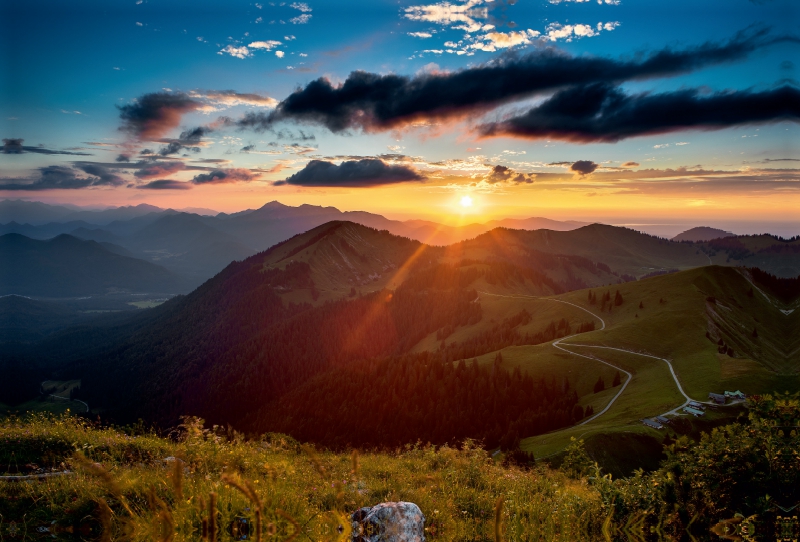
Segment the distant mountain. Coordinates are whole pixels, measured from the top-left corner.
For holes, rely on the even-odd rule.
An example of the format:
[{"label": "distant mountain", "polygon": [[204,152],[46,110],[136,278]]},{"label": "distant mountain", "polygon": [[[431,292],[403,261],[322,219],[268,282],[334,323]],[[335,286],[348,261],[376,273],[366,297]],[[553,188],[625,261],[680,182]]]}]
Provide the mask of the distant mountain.
[{"label": "distant mountain", "polygon": [[243,244],[235,237],[221,231],[208,224],[203,218],[193,214],[177,213],[163,216],[129,236],[119,241],[126,247],[147,260],[164,266],[178,273],[192,278],[196,286],[215,275],[233,261],[243,259],[253,254],[255,250]]},{"label": "distant mountain", "polygon": [[28,223],[37,225],[49,222],[66,220],[68,216],[76,212],[75,208],[51,205],[40,202],[20,200],[12,200],[6,199],[0,201],[0,224],[5,224],[11,222],[16,222],[22,224]]},{"label": "distant mountain", "polygon": [[161,267],[145,261],[115,254],[94,241],[86,241],[67,235],[61,235],[47,241],[34,240],[18,234],[7,234],[0,237],[0,295],[12,294],[43,297],[67,297],[100,294],[116,291],[172,293],[185,291],[186,284],[185,280]]},{"label": "distant mountain", "polygon": [[147,204],[141,204],[134,206],[125,206],[101,210],[88,210],[72,206],[51,205],[40,202],[34,202],[22,200],[0,200],[0,224],[15,222],[22,224],[41,225],[53,222],[85,221],[91,224],[103,225],[118,220],[127,220],[153,212],[165,211],[158,207]]},{"label": "distant mountain", "polygon": [[[90,211],[17,200],[0,201],[0,234],[18,233],[34,239],[48,239],[65,233],[84,239],[112,243],[128,250],[136,257],[161,265],[174,272],[191,277],[195,286],[211,277],[232,261],[242,259],[301,233],[331,221],[348,221],[441,247],[475,237],[495,227],[530,228],[549,228],[557,231],[574,229],[586,224],[575,222],[560,222],[542,218],[512,219],[455,227],[422,220],[399,221],[363,211],[341,211],[336,208],[310,205],[288,206],[273,200],[259,208],[230,214],[221,213],[214,216],[206,209],[195,209],[199,213],[188,213],[146,205],[122,207],[100,211]],[[2,225],[4,216],[14,220]],[[9,211],[2,215],[3,204]]]},{"label": "distant mountain", "polygon": [[349,221],[380,230],[386,230],[395,235],[406,237],[420,241],[430,245],[442,246],[473,238],[497,227],[505,227],[517,229],[535,229],[544,228],[560,231],[572,230],[588,224],[579,222],[561,222],[543,218],[507,219],[480,224],[471,224],[463,226],[450,226],[430,221],[420,220],[401,221],[388,219],[380,215],[361,211],[341,211],[333,207],[324,207],[305,204],[297,207],[290,207],[273,200],[258,209],[230,215],[219,215],[223,225],[217,226],[230,234],[240,238],[246,244],[262,251],[274,243],[330,221]]},{"label": "distant mountain", "polygon": [[731,237],[736,236],[733,233],[718,229],[709,227],[695,227],[681,233],[672,238],[673,241],[681,241],[702,242],[720,238]]}]

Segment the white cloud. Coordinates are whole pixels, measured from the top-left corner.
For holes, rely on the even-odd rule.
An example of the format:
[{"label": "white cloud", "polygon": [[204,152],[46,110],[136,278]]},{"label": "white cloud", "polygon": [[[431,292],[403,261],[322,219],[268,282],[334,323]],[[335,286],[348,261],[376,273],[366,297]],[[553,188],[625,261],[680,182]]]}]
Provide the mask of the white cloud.
[{"label": "white cloud", "polygon": [[469,46],[469,48],[490,52],[500,49],[509,48],[521,45],[529,45],[532,39],[539,36],[541,32],[530,30],[512,31],[507,33],[499,32],[491,32],[478,38],[484,41],[479,41]]},{"label": "white cloud", "polygon": [[691,143],[687,142],[676,142],[675,145],[677,146],[681,146],[688,145]]},{"label": "white cloud", "polygon": [[285,54],[283,51],[278,51],[280,50],[276,51],[275,52],[275,56],[279,58],[283,58]]},{"label": "white cloud", "polygon": [[447,25],[460,25],[455,27],[469,32],[480,31],[483,25],[475,19],[486,19],[488,15],[488,9],[475,7],[483,4],[486,0],[470,0],[460,5],[455,5],[445,1],[436,4],[428,5],[411,6],[405,9],[405,17],[412,20]]},{"label": "white cloud", "polygon": [[551,41],[557,41],[561,39],[565,40],[569,42],[576,38],[589,37],[597,36],[602,31],[612,31],[621,24],[617,22],[598,23],[595,27],[584,24],[570,25],[563,25],[557,22],[547,25],[545,37]]},{"label": "white cloud", "polygon": [[142,27],[143,25],[144,24],[140,22],[136,22],[136,26]]},{"label": "white cloud", "polygon": [[409,32],[408,35],[414,37],[425,39],[426,38],[431,38],[432,34],[428,32]]},{"label": "white cloud", "polygon": [[201,112],[208,113],[231,107],[243,105],[258,107],[275,107],[279,101],[271,97],[257,94],[247,93],[237,93],[233,91],[190,91],[189,96],[196,99],[201,99],[205,101],[206,105],[200,108]]},{"label": "white cloud", "polygon": [[291,7],[305,13],[313,11],[311,10],[313,9],[309,7],[308,4],[299,2],[295,2],[290,5],[290,7]]},{"label": "white cloud", "polygon": [[297,38],[293,35],[287,35],[289,36],[284,36],[284,39],[287,41],[291,41],[296,39]]},{"label": "white cloud", "polygon": [[228,45],[218,52],[218,54],[228,53],[231,56],[242,59],[252,56],[252,54],[247,47],[236,47],[232,45]]},{"label": "white cloud", "polygon": [[305,13],[303,13],[303,14],[297,17],[290,19],[291,24],[304,24],[308,23],[312,16],[312,15]]},{"label": "white cloud", "polygon": [[254,49],[263,49],[269,51],[282,44],[280,41],[270,40],[265,41],[256,41],[249,44],[248,47]]}]

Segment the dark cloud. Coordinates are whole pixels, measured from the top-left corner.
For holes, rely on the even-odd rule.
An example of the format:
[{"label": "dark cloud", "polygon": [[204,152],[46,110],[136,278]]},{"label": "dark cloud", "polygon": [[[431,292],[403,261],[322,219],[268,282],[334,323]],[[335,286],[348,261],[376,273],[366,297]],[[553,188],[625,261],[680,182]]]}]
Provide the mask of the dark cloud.
[{"label": "dark cloud", "polygon": [[4,144],[3,149],[4,154],[20,154],[24,152],[22,144],[24,140],[23,139],[9,138],[4,138],[3,141]]},{"label": "dark cloud", "polygon": [[353,161],[344,161],[339,166],[327,161],[311,160],[303,169],[284,180],[273,183],[275,185],[290,185],[320,187],[370,187],[412,181],[421,181],[426,179],[411,167],[396,165],[388,165],[376,158]]},{"label": "dark cloud", "polygon": [[341,85],[336,86],[324,77],[315,80],[290,95],[271,112],[250,112],[237,121],[227,121],[241,128],[269,131],[277,121],[292,121],[321,125],[336,133],[350,129],[376,131],[394,128],[422,119],[445,119],[485,111],[500,104],[570,86],[601,82],[613,82],[673,75],[691,71],[706,66],[741,59],[756,49],[777,41],[791,39],[771,37],[765,29],[750,29],[739,33],[725,43],[708,42],[699,46],[682,50],[665,49],[627,59],[615,59],[595,57],[574,57],[554,49],[544,49],[525,55],[506,55],[486,64],[449,73],[425,73],[414,76],[382,75],[360,71],[352,72]]},{"label": "dark cloud", "polygon": [[795,161],[800,162],[800,158],[782,158],[774,159],[768,158],[763,161],[767,162],[771,162],[788,161]]},{"label": "dark cloud", "polygon": [[206,126],[199,126],[181,133],[178,139],[163,139],[160,141],[168,144],[158,151],[161,156],[168,156],[179,152],[185,148],[194,152],[200,152],[199,144],[201,143],[203,137],[214,131],[213,128]]},{"label": "dark cloud", "polygon": [[166,179],[162,179],[160,180],[154,180],[142,185],[140,185],[136,188],[143,189],[166,190],[184,190],[192,188],[192,183]]},{"label": "dark cloud", "polygon": [[203,104],[183,93],[161,92],[144,94],[136,102],[123,106],[118,106],[122,123],[120,129],[138,140],[157,140],[165,135],[168,131],[177,127],[180,123],[182,114],[193,111]]},{"label": "dark cloud", "polygon": [[229,169],[217,169],[207,173],[199,174],[192,179],[193,184],[221,184],[237,182],[246,182],[258,179],[259,175],[254,175],[250,170],[241,168],[233,168]]},{"label": "dark cloud", "polygon": [[[76,164],[77,169],[63,166],[48,166],[40,168],[38,177],[29,179],[0,179],[0,190],[35,191],[57,189],[79,189],[95,187],[116,186],[124,184],[124,180],[111,172],[103,166],[90,163]],[[89,176],[79,176],[81,171]]]},{"label": "dark cloud", "polygon": [[52,155],[64,155],[87,156],[92,156],[92,153],[76,152],[61,150],[48,149],[41,146],[27,146],[23,145],[24,139],[18,138],[3,138],[3,154],[15,154],[32,153]]},{"label": "dark cloud", "polygon": [[116,158],[116,162],[125,163],[130,162],[130,155],[126,154],[119,154]]},{"label": "dark cloud", "polygon": [[570,165],[570,171],[578,174],[582,176],[590,174],[594,172],[598,168],[598,164],[592,161],[584,160],[579,160]]},{"label": "dark cloud", "polygon": [[252,144],[245,146],[239,150],[241,151],[239,152],[243,152],[246,153],[255,150],[256,146]]},{"label": "dark cloud", "polygon": [[528,184],[533,183],[536,176],[535,174],[527,174],[517,172],[505,166],[499,165],[495,165],[490,173],[484,176],[483,180],[492,184],[503,182],[509,182],[519,184]]},{"label": "dark cloud", "polygon": [[143,180],[155,179],[159,177],[165,177],[187,168],[183,162],[159,162],[145,165],[133,173],[135,176]]},{"label": "dark cloud", "polygon": [[787,86],[763,92],[742,91],[705,94],[695,89],[682,90],[658,94],[627,94],[609,84],[601,83],[571,88],[560,91],[538,106],[521,115],[503,121],[480,126],[480,132],[485,136],[513,136],[530,139],[551,138],[581,143],[598,142],[614,142],[630,137],[664,133],[689,129],[712,130],[747,124],[800,119],[800,90]]},{"label": "dark cloud", "polygon": [[623,168],[633,168],[638,167],[641,165],[640,164],[634,161],[629,161],[624,163],[620,166]]}]

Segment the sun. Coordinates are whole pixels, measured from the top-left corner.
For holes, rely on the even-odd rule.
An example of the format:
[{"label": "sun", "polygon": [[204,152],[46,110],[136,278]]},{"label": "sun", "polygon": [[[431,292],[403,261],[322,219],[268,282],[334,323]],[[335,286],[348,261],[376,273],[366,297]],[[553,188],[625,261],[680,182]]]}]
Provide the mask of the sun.
[{"label": "sun", "polygon": [[460,201],[461,206],[466,208],[467,207],[471,207],[473,203],[472,197],[468,196],[463,196]]}]

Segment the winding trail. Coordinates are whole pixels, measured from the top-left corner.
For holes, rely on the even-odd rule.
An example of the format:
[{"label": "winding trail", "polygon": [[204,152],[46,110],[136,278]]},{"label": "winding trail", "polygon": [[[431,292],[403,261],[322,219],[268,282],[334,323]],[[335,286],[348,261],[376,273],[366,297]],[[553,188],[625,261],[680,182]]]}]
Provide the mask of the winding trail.
[{"label": "winding trail", "polygon": [[[53,394],[48,394],[48,396],[63,400],[77,402],[82,404],[85,408],[86,413],[90,412],[90,407],[86,402],[76,399],[72,399],[65,397]],[[40,390],[43,391],[43,384],[48,381],[43,381],[40,385]]]},{"label": "winding trail", "polygon": [[[581,422],[577,426],[584,425],[596,419],[608,411],[622,394],[632,379],[632,374],[624,369],[591,355],[582,354],[569,350],[564,346],[583,348],[605,349],[618,351],[662,361],[667,364],[668,368],[678,390],[686,400],[679,406],[660,415],[677,414],[680,410],[694,400],[686,394],[682,387],[672,364],[669,360],[652,355],[614,347],[570,343],[560,344],[568,337],[564,337],[553,342],[552,345],[556,348],[573,355],[599,362],[625,373],[628,377],[618,392],[601,411]],[[600,330],[605,330],[606,322],[598,315],[581,306],[564,300],[524,295],[511,295],[493,294],[481,291],[478,293],[489,296],[524,299],[532,299],[557,302],[573,306],[589,314],[601,322]]]}]

